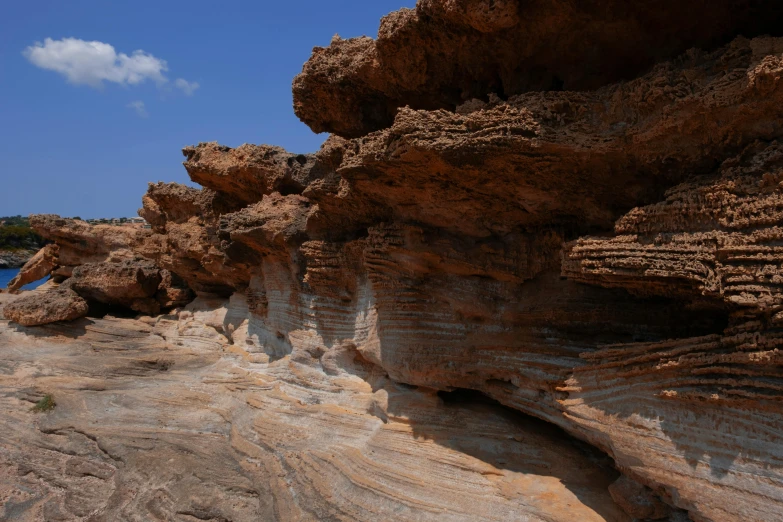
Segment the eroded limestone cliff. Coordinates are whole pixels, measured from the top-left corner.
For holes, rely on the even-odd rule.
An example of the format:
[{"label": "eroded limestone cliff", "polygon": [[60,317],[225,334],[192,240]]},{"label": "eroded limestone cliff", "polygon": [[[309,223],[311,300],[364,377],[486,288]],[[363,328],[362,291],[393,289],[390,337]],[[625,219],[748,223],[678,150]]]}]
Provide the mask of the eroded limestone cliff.
[{"label": "eroded limestone cliff", "polygon": [[[337,40],[315,52],[294,83],[295,110],[314,130],[335,132],[315,155],[291,154],[277,147],[204,143],[183,150],[187,172],[203,189],[151,183],[140,213],[153,229],[119,229],[50,216],[32,216],[31,225],[52,244],[29,263],[11,288],[52,273],[51,288],[4,299],[4,317],[22,326],[0,328],[9,369],[1,379],[9,403],[6,492],[31,472],[42,480],[30,493],[4,493],[16,510],[79,516],[244,520],[251,516],[281,519],[540,520],[783,520],[783,246],[783,39],[773,36],[783,20],[778,2],[597,2],[421,0],[417,7],[384,18],[378,39]],[[24,401],[52,389],[62,404],[31,428]],[[77,508],[87,475],[101,480],[83,513]],[[66,446],[83,449],[60,452],[57,469],[40,464],[49,450]],[[166,460],[171,468],[151,471],[149,462]],[[11,347],[29,341],[39,355]],[[68,476],[87,465],[102,471]],[[481,398],[465,405],[448,401],[463,397]],[[72,325],[37,326],[77,318]]]}]

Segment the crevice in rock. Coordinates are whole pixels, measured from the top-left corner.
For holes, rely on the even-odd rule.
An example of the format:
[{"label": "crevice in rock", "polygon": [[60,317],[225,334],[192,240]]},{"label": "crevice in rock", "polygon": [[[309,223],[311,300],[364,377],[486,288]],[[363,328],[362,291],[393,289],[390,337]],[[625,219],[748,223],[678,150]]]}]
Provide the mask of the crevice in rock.
[{"label": "crevice in rock", "polygon": [[480,391],[466,388],[454,388],[450,390],[441,390],[436,393],[446,406],[453,405],[467,405],[476,404],[489,405],[518,419],[522,422],[535,425],[537,430],[554,439],[565,441],[576,448],[598,466],[614,468],[614,462],[612,458],[600,449],[568,433],[560,427],[534,416],[524,413],[519,410],[505,405],[495,399]]},{"label": "crevice in rock", "polygon": [[[599,448],[581,439],[574,436],[557,426],[504,405],[496,400],[477,390],[458,388],[446,391],[438,391],[437,395],[443,402],[446,409],[450,406],[469,407],[478,405],[493,408],[515,418],[521,423],[533,427],[537,433],[541,434],[549,439],[564,442],[575,449],[597,468],[607,471],[611,470],[615,480],[609,488],[613,498],[629,515],[639,520],[657,520],[662,519],[684,521],[689,520],[687,512],[672,506],[670,500],[626,476],[616,468],[614,459]],[[509,469],[514,469],[514,462],[494,463]],[[508,435],[521,443],[520,435],[511,433]]]},{"label": "crevice in rock", "polygon": [[88,301],[88,311],[86,317],[93,318],[102,318],[109,316],[120,318],[133,318],[139,315],[139,313],[127,307],[122,306],[102,303],[94,301]]}]

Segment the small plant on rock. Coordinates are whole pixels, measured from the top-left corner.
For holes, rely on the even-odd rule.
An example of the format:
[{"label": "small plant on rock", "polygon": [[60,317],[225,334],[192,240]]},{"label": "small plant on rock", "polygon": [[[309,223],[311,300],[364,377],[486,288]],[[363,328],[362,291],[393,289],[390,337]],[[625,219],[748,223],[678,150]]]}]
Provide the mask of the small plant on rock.
[{"label": "small plant on rock", "polygon": [[56,406],[56,402],[51,394],[47,394],[37,402],[31,409],[31,411],[38,413],[52,411]]}]

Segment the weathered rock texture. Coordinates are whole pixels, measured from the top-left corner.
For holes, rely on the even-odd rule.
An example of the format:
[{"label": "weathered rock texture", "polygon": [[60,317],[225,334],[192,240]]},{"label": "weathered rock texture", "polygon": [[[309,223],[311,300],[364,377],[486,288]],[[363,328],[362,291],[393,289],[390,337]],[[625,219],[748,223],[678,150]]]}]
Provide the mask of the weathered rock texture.
[{"label": "weathered rock texture", "polygon": [[13,293],[17,292],[26,284],[37,281],[44,278],[54,271],[57,266],[56,261],[59,248],[56,244],[49,244],[44,247],[29,259],[21,268],[18,274],[9,282],[8,287],[9,292]]},{"label": "weathered rock texture", "polygon": [[70,321],[86,316],[88,311],[88,303],[71,289],[73,285],[69,282],[59,287],[38,292],[28,292],[23,296],[3,307],[2,313],[8,319],[24,326],[36,326],[61,321]]},{"label": "weathered rock texture", "polygon": [[740,34],[750,37],[776,32],[783,18],[783,9],[775,0],[709,2],[702,0],[637,1],[610,0],[579,2],[496,0],[421,0],[415,9],[403,9],[382,19],[377,40],[365,37],[344,40],[336,36],[327,48],[316,47],[293,86],[295,113],[316,132],[332,132],[353,138],[391,125],[398,107],[410,106],[415,109],[452,109],[471,98],[484,98],[493,93],[506,97],[531,91],[590,90],[618,80],[628,80],[655,64],[692,48],[708,48],[723,43]]},{"label": "weathered rock texture", "polygon": [[63,298],[75,293],[79,303],[89,302],[104,311],[125,309],[149,315],[157,315],[162,311],[186,305],[194,296],[193,290],[176,274],[162,268],[152,260],[144,258],[139,252],[150,252],[143,247],[149,244],[157,248],[156,252],[162,253],[166,250],[153,240],[154,234],[151,230],[103,225],[92,226],[86,222],[49,215],[33,215],[30,224],[54,243],[46,246],[23,267],[18,275],[9,285],[10,292],[17,292],[23,285],[51,274],[57,281],[67,279],[69,292],[65,295],[60,292],[52,299],[52,303],[60,303],[59,308],[45,307],[36,313],[35,324],[43,324],[81,317],[87,313],[79,305],[80,315],[64,318],[65,309],[71,310]]},{"label": "weathered rock texture", "polygon": [[[163,417],[144,415],[146,406],[128,402],[119,410],[60,410],[39,437],[71,430],[94,442],[114,460],[112,502],[95,504],[96,513],[145,519],[149,510],[205,518],[351,519],[560,520],[683,518],[704,521],[783,520],[783,412],[782,408],[783,228],[783,39],[755,34],[778,28],[781,7],[770,2],[647,2],[529,3],[432,0],[384,19],[378,40],[335,40],[329,49],[317,49],[294,86],[296,111],[313,129],[336,131],[315,155],[294,155],[272,146],[223,147],[211,142],[184,149],[185,167],[202,190],[175,184],[151,184],[140,211],[152,230],[121,230],[41,215],[30,220],[38,232],[58,246],[52,274],[89,302],[155,315],[159,306],[170,311],[133,338],[167,345],[152,350],[146,364],[157,368],[185,349],[199,352],[175,360],[176,377],[152,386],[172,404]],[[589,479],[575,501],[547,480],[530,478],[525,448],[507,449],[496,433],[514,438],[520,428],[496,424],[485,403],[452,414],[443,399],[475,394],[550,423],[607,454],[620,477],[563,449],[543,450],[563,433],[534,443],[547,477],[558,476],[565,456]],[[13,339],[54,330],[89,338],[113,319],[37,330],[8,330]],[[506,469],[523,475],[478,471],[467,455],[485,462],[506,451],[518,454]],[[170,476],[130,453],[140,436],[156,462],[174,458]],[[174,477],[190,466],[183,453],[207,464],[192,484],[177,486]],[[99,387],[128,390],[108,354]],[[427,440],[449,449],[430,460],[419,453]],[[61,496],[40,505],[74,512]],[[162,484],[150,498],[140,493],[142,483]],[[8,381],[15,390],[29,373],[21,371]],[[87,408],[79,384],[72,404]],[[189,488],[206,488],[199,503]],[[173,386],[204,396],[177,395]]]},{"label": "weathered rock texture", "polygon": [[[34,329],[15,328],[0,321],[0,346],[3,350],[0,378],[0,518],[14,520],[136,519],[141,520],[469,520],[630,521],[606,490],[618,474],[596,456],[574,445],[566,435],[542,422],[487,404],[446,404],[431,390],[418,390],[395,383],[347,346],[318,358],[305,351],[272,364],[254,363],[235,334],[232,341],[216,331],[256,321],[238,295],[229,301],[197,301],[179,315],[144,321],[105,318]],[[52,394],[58,406],[47,414],[37,414],[29,410],[45,394]]]},{"label": "weathered rock texture", "polygon": [[625,287],[636,294],[650,294],[710,300],[717,305],[729,306],[753,314],[774,315],[783,308],[779,290],[783,275],[778,258],[781,253],[780,241],[783,235],[783,148],[776,142],[752,145],[740,156],[725,161],[717,175],[692,181],[672,188],[663,202],[635,209],[618,221],[615,227],[616,238],[586,238],[569,245],[566,251],[563,270],[570,278],[595,284]]}]

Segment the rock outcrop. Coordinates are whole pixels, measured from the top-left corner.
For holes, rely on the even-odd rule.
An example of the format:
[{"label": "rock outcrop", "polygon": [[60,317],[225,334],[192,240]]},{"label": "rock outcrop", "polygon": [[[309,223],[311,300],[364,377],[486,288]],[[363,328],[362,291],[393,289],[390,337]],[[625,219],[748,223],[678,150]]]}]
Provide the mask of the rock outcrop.
[{"label": "rock outcrop", "polygon": [[694,48],[709,48],[726,42],[738,34],[751,37],[775,32],[783,18],[783,8],[773,0],[752,1],[738,0],[717,3],[698,0],[651,2],[647,0],[630,3],[619,0],[572,3],[543,0],[524,2],[513,0],[420,0],[415,9],[403,9],[382,19],[377,40],[366,37],[344,40],[336,36],[327,48],[316,47],[293,86],[295,113],[316,132],[331,132],[347,137],[358,137],[391,125],[398,107],[451,110],[472,98],[485,99],[492,93],[505,97],[529,92],[591,90],[616,81],[631,79],[655,64]]},{"label": "rock outcrop", "polygon": [[9,283],[7,289],[12,293],[18,292],[26,284],[40,280],[52,273],[57,267],[56,260],[59,248],[56,244],[50,244],[45,246],[29,259],[22,267],[17,275]]},{"label": "rock outcrop", "polygon": [[[88,302],[163,317],[124,319],[133,341],[151,352],[141,367],[171,368],[164,350],[198,351],[175,361],[177,379],[154,381],[164,397],[173,382],[192,383],[206,399],[157,420],[193,435],[195,417],[208,432],[175,444],[155,424],[150,444],[159,459],[196,452],[198,436],[220,442],[203,457],[225,480],[198,478],[207,501],[196,503],[161,470],[154,499],[132,493],[146,464],[129,455],[132,444],[83,407],[82,388],[75,387],[73,403],[43,434],[83,433],[110,454],[108,474],[120,473],[112,461],[132,462],[140,471],[122,472],[117,503],[94,503],[105,516],[124,516],[121,506],[143,519],[149,509],[204,518],[353,519],[509,519],[580,520],[603,519],[783,520],[783,412],[781,408],[783,335],[783,231],[783,39],[759,34],[778,30],[782,9],[774,2],[600,2],[580,4],[421,0],[415,10],[403,10],[384,19],[378,39],[335,40],[327,50],[318,48],[293,85],[296,113],[315,130],[335,132],[315,155],[297,155],[266,145],[231,148],[208,142],[184,149],[186,171],[203,189],[163,183],[151,184],[139,210],[153,228],[121,230],[43,215],[30,220],[37,231],[56,245],[25,273],[50,272]],[[508,448],[497,439],[488,401],[556,425],[558,436],[587,442],[611,458],[614,472],[579,450]],[[540,476],[575,480],[561,469],[564,454],[582,471],[577,502],[546,480],[553,493],[542,503],[518,454],[540,456]],[[437,441],[437,465],[419,466],[423,441]],[[120,425],[131,431],[146,407],[126,405]],[[467,397],[469,413],[449,413],[453,399]],[[2,311],[12,321],[25,301],[24,295]],[[49,499],[47,507],[74,514],[72,503]],[[81,322],[97,333],[117,319]],[[463,459],[468,455],[505,470],[499,473]],[[476,512],[476,490],[491,507]],[[115,387],[111,369],[98,386]],[[505,435],[514,439],[518,428],[504,423]],[[7,335],[36,335],[34,328]],[[69,332],[60,324],[43,330]]]},{"label": "rock outcrop", "polygon": [[120,263],[85,264],[74,269],[71,279],[73,289],[88,300],[109,305],[126,306],[132,310],[150,315],[157,315],[160,311],[160,305],[154,297],[162,280],[159,269],[151,262],[144,260],[127,260]]},{"label": "rock outcrop", "polygon": [[[24,285],[50,275],[57,281],[67,280],[68,292],[64,293],[56,286],[52,288],[51,302],[58,304],[44,307],[35,314],[36,325],[82,317],[88,312],[81,305],[86,301],[102,312],[125,309],[153,316],[168,310],[186,305],[195,295],[188,285],[176,274],[162,268],[152,260],[143,257],[139,252],[148,252],[148,248],[157,248],[156,253],[164,252],[151,230],[107,225],[91,225],[83,221],[48,215],[33,215],[30,225],[52,243],[46,246],[23,267],[18,275],[9,285],[10,292],[17,292]],[[27,296],[18,302],[33,306],[35,300]],[[16,321],[30,326],[29,322]],[[72,292],[79,300],[73,299]]]},{"label": "rock outcrop", "polygon": [[61,321],[71,321],[85,316],[88,312],[88,303],[73,290],[71,281],[55,288],[44,291],[29,292],[3,307],[2,312],[7,319],[24,326],[36,326]]},{"label": "rock outcrop", "polygon": [[778,258],[781,254],[780,243],[783,233],[783,149],[776,140],[770,144],[753,144],[739,157],[727,159],[715,175],[692,181],[672,188],[663,202],[635,209],[616,222],[615,238],[584,238],[567,246],[563,271],[571,279],[606,286],[620,286],[638,294],[652,294],[713,301],[716,306],[722,305],[751,313],[773,315],[783,309],[779,287],[783,274]]},{"label": "rock outcrop", "polygon": [[[445,403],[431,390],[419,390],[395,383],[348,347],[332,351],[319,362],[305,353],[266,366],[252,361],[234,335],[234,345],[215,329],[256,319],[237,296],[229,300],[197,300],[179,315],[144,320],[105,318],[34,328],[13,327],[0,320],[0,339],[4,370],[0,377],[0,518],[15,520],[74,520],[92,516],[112,520],[402,520],[415,521],[468,520],[503,521],[516,519],[599,522],[631,522],[606,490],[618,475],[603,458],[573,444],[566,435],[542,422],[486,403]],[[50,413],[33,413],[30,408],[48,393],[57,404]]]}]

